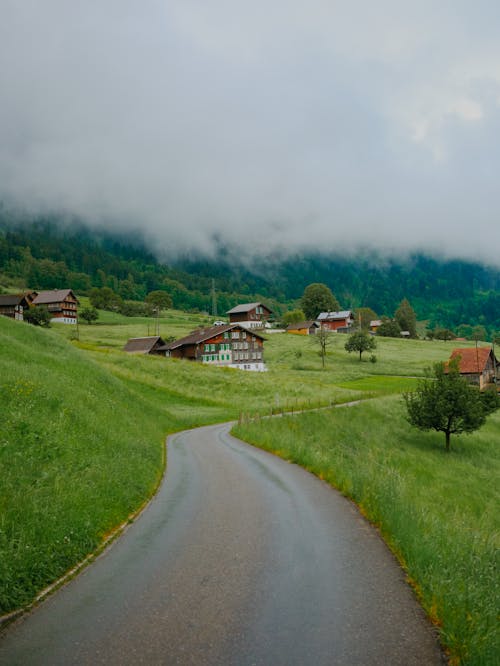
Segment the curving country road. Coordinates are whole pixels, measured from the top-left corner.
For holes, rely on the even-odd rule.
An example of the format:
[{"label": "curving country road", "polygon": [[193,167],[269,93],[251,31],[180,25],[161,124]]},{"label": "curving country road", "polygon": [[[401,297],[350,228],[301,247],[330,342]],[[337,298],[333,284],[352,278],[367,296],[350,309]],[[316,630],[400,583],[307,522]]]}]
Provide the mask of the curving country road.
[{"label": "curving country road", "polygon": [[59,665],[134,664],[318,666],[377,665],[431,666],[443,663],[436,637],[404,580],[404,575],[374,529],[368,525],[349,501],[304,470],[245,444],[229,435],[229,423],[185,432],[170,437],[168,443],[168,472],[160,490],[143,515],[94,564],[27,616],[10,626],[0,638],[0,664],[5,665]]}]

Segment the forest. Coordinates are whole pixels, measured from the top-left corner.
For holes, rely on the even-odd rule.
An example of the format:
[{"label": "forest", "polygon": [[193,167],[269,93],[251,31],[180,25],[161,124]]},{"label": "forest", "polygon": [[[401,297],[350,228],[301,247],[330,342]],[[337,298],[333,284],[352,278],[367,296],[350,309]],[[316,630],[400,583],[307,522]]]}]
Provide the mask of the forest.
[{"label": "forest", "polygon": [[[149,248],[140,232],[128,234],[92,229],[78,220],[62,221],[54,217],[30,217],[11,214],[2,209],[0,213],[0,284],[33,289],[48,289],[68,286],[81,295],[87,295],[93,287],[109,287],[125,301],[141,301],[152,290],[166,290],[171,297],[175,308],[223,314],[238,302],[265,300],[278,317],[285,311],[296,306],[306,286],[314,282],[326,283],[345,310],[368,306],[380,316],[392,316],[402,299],[408,298],[419,319],[427,321],[429,328],[448,328],[459,332],[459,327],[480,325],[490,332],[500,330],[500,269],[464,260],[448,260],[423,254],[415,254],[404,257],[388,257],[367,253],[348,256],[339,252],[272,256],[246,262],[239,248],[219,246],[215,256],[209,259],[200,255],[176,256],[168,260],[161,259]],[[216,293],[217,312],[213,312],[213,288]]]}]

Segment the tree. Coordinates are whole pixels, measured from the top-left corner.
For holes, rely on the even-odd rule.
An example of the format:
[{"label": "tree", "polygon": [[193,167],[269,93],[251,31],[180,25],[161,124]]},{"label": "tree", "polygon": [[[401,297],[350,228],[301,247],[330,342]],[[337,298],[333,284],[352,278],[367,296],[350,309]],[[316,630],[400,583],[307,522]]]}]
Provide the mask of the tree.
[{"label": "tree", "polygon": [[321,311],[337,311],[340,307],[337,300],[329,288],[324,283],[312,283],[305,288],[301,301],[301,307],[307,319],[315,319]]},{"label": "tree", "polygon": [[327,351],[327,347],[333,342],[332,334],[329,330],[323,327],[320,327],[312,338],[313,342],[319,346],[319,350],[318,353],[322,361],[322,368],[325,369],[325,360]]},{"label": "tree", "polygon": [[172,307],[172,300],[170,296],[166,291],[160,290],[156,290],[148,293],[145,299],[146,302],[161,310],[165,310]]},{"label": "tree", "polygon": [[93,307],[101,309],[112,310],[118,310],[122,302],[122,298],[109,287],[96,288],[91,289],[89,296],[90,301]]},{"label": "tree", "polygon": [[480,325],[477,325],[473,327],[472,332],[470,339],[471,339],[477,342],[480,341],[485,341],[487,338],[487,333],[484,327]]},{"label": "tree", "polygon": [[367,307],[361,307],[356,309],[354,316],[355,322],[358,326],[361,321],[361,329],[369,329],[371,321],[379,319],[376,313],[373,309]]},{"label": "tree", "polygon": [[434,339],[444,340],[445,341],[449,341],[455,339],[455,334],[451,330],[444,328],[440,328],[442,329],[436,329],[434,332]]},{"label": "tree", "polygon": [[498,395],[493,396],[492,392],[481,393],[477,387],[472,385],[460,375],[459,364],[459,357],[449,362],[447,370],[444,362],[434,365],[434,378],[429,377],[419,382],[416,391],[403,394],[407,410],[407,417],[410,424],[421,430],[434,430],[445,433],[445,445],[446,451],[450,451],[450,439],[452,434],[470,433],[479,428],[484,424],[487,415],[499,407]]},{"label": "tree", "polygon": [[93,321],[97,321],[97,320],[99,316],[97,309],[96,309],[92,307],[88,307],[83,309],[80,313],[80,317],[84,320],[90,325]]},{"label": "tree", "polygon": [[284,313],[283,318],[282,316],[282,321],[285,326],[292,323],[298,323],[304,321],[306,318],[305,313],[300,309],[296,309]]},{"label": "tree", "polygon": [[24,320],[33,325],[49,328],[51,325],[51,315],[46,306],[34,306],[24,311]]},{"label": "tree", "polygon": [[397,321],[383,316],[381,324],[377,330],[377,335],[383,337],[400,337],[401,329]]},{"label": "tree", "polygon": [[416,315],[408,300],[404,298],[396,311],[394,317],[398,323],[402,331],[409,331],[411,338],[417,338],[416,325]]},{"label": "tree", "polygon": [[359,352],[359,360],[362,361],[362,353],[366,351],[371,351],[377,348],[375,339],[364,331],[359,331],[350,335],[344,346],[346,351],[350,353],[354,351]]}]

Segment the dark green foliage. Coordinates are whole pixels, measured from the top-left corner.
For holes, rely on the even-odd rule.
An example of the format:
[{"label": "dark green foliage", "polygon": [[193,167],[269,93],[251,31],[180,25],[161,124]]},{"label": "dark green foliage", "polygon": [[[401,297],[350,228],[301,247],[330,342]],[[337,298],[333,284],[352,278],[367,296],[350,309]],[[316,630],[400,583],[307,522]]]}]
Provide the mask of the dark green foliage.
[{"label": "dark green foliage", "polygon": [[399,338],[401,333],[401,329],[399,323],[395,320],[384,317],[381,324],[377,330],[377,335],[384,337],[394,337]]},{"label": "dark green foliage", "polygon": [[329,287],[322,283],[313,283],[306,287],[301,299],[301,307],[307,319],[316,319],[320,312],[329,311],[338,311],[340,308],[339,304]]},{"label": "dark green foliage", "polygon": [[444,328],[440,329],[436,329],[433,333],[433,337],[440,340],[449,341],[455,339],[456,335],[451,330]]},{"label": "dark green foliage", "polygon": [[146,297],[145,301],[153,306],[162,310],[166,310],[172,307],[172,300],[170,296],[166,291],[162,290],[156,290],[149,293]]},{"label": "dark green foliage", "polygon": [[408,331],[411,338],[417,338],[416,325],[416,315],[408,300],[405,297],[401,302],[394,315],[395,319],[399,325],[401,331]]},{"label": "dark green foliage", "polygon": [[122,303],[122,298],[109,287],[102,287],[100,288],[93,288],[90,292],[89,296],[92,306],[96,308],[108,310],[119,310]]},{"label": "dark green foliage", "polygon": [[46,327],[50,327],[51,323],[51,315],[48,310],[46,306],[41,305],[39,306],[34,306],[24,311],[24,320],[29,323],[36,326]]},{"label": "dark green foliage", "polygon": [[376,342],[373,336],[370,335],[364,331],[359,331],[350,335],[344,346],[346,350],[350,353],[354,351],[359,352],[359,359],[361,362],[363,352],[368,351],[372,351],[376,349]]},{"label": "dark green foliage", "polygon": [[447,373],[444,363],[436,364],[434,368],[434,378],[430,377],[420,382],[416,391],[403,394],[404,400],[406,405],[409,423],[421,430],[434,430],[445,433],[446,451],[450,450],[450,438],[452,434],[470,433],[480,428],[484,423],[487,415],[496,410],[499,405],[498,398],[489,393],[483,397],[478,388],[468,383],[466,379],[461,377],[459,369],[459,358],[449,361]]},{"label": "dark green foliage", "polygon": [[35,289],[69,286],[82,295],[87,295],[92,287],[109,287],[124,300],[143,300],[148,292],[167,289],[176,308],[187,310],[209,310],[212,278],[216,284],[218,313],[222,314],[239,302],[266,300],[279,318],[285,304],[293,307],[308,284],[320,282],[335,285],[335,292],[343,306],[353,308],[361,304],[383,315],[391,315],[404,297],[409,299],[419,319],[428,320],[430,328],[457,329],[460,324],[485,326],[488,332],[500,329],[500,271],[466,261],[439,261],[419,254],[403,261],[372,255],[351,257],[321,254],[297,255],[285,259],[268,257],[254,260],[251,269],[238,262],[238,248],[216,247],[213,259],[182,257],[169,264],[161,263],[147,249],[140,233],[126,235],[89,229],[77,222],[62,222],[55,218],[22,219],[5,211],[0,213],[0,270],[7,278],[22,281],[20,286]]},{"label": "dark green foliage", "polygon": [[90,324],[98,319],[99,315],[98,310],[92,307],[87,307],[79,312],[79,316],[90,325]]}]

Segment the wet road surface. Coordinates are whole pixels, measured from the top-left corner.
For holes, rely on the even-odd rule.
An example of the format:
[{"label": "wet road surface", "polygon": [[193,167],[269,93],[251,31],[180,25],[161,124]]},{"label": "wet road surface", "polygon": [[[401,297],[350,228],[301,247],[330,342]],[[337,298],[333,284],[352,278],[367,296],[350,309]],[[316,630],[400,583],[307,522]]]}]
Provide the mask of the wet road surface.
[{"label": "wet road surface", "polygon": [[6,665],[134,664],[318,666],[384,665],[429,666],[443,662],[434,632],[416,602],[399,567],[375,531],[362,518],[352,504],[321,481],[297,467],[230,437],[228,424],[178,433],[168,440],[168,472],[159,493],[139,519],[96,562],[31,613],[9,627],[0,638],[0,664]]}]

